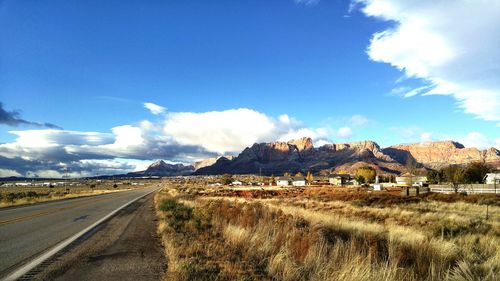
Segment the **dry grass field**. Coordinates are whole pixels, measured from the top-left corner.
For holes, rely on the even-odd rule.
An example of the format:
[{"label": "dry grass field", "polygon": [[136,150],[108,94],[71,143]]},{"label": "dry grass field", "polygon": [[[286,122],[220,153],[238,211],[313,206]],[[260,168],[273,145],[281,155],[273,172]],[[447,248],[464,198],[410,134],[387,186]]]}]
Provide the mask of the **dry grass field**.
[{"label": "dry grass field", "polygon": [[72,186],[48,187],[29,186],[27,187],[0,187],[0,208],[5,207],[24,205],[42,202],[72,198],[86,196],[98,195],[104,193],[117,192],[130,189],[131,185],[116,185],[116,188],[112,183],[98,185],[93,187],[89,184],[84,183]]},{"label": "dry grass field", "polygon": [[157,214],[159,218],[158,231],[162,238],[168,262],[168,271],[165,275],[166,280],[455,280],[500,280],[500,198],[493,196],[473,196],[430,194],[420,197],[404,197],[388,192],[373,193],[363,190],[322,187],[307,188],[303,190],[256,190],[252,191],[204,190],[188,185],[169,185],[155,196]]}]

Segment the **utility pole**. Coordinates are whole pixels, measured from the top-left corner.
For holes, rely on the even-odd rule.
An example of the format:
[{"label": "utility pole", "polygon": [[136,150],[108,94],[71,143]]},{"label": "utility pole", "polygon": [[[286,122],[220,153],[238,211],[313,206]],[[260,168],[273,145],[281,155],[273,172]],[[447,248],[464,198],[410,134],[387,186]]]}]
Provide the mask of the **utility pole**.
[{"label": "utility pole", "polygon": [[64,184],[66,187],[68,179],[69,175],[68,172],[68,168],[66,165],[64,168],[64,176],[63,174]]},{"label": "utility pole", "polygon": [[494,190],[495,196],[497,192],[496,191],[497,181],[497,177],[496,173],[497,175],[496,171],[493,175],[494,175],[493,178],[494,186]]},{"label": "utility pole", "polygon": [[262,175],[262,169],[263,168],[259,167],[259,172],[260,182],[259,184],[262,190],[264,190],[264,183]]}]

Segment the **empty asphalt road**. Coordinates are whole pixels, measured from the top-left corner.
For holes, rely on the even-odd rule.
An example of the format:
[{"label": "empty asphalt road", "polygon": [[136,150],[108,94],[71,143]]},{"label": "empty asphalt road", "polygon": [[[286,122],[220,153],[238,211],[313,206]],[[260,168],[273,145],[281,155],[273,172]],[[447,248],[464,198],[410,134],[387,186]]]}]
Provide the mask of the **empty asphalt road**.
[{"label": "empty asphalt road", "polygon": [[22,207],[11,208],[0,210],[0,280],[13,270],[19,267],[68,238],[83,230],[119,207],[140,196],[155,190],[156,188],[135,190],[112,193],[103,195],[51,202]]}]

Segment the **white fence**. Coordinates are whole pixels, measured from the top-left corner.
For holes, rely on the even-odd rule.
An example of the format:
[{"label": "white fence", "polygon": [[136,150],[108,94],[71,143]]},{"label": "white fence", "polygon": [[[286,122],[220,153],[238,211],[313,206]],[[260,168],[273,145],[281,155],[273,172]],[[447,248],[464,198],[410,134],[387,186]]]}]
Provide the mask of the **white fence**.
[{"label": "white fence", "polygon": [[[488,184],[460,184],[458,188],[459,194],[464,192],[468,194],[479,194],[483,193],[500,194],[500,185]],[[454,193],[455,189],[449,184],[441,184],[439,185],[429,185],[431,192],[444,193]]]}]

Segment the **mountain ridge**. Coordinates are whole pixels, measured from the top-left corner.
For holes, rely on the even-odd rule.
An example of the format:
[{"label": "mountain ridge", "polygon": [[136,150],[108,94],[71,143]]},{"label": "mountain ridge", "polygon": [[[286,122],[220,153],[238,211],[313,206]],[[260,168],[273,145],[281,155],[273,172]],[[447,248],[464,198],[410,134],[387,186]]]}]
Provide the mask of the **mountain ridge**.
[{"label": "mountain ridge", "polygon": [[354,168],[365,165],[371,166],[382,172],[396,174],[404,171],[404,166],[408,158],[412,158],[424,168],[435,169],[451,164],[465,164],[476,161],[491,163],[495,165],[500,164],[500,153],[495,147],[483,150],[475,148],[467,148],[458,142],[454,141],[442,141],[408,144],[399,144],[382,148],[374,141],[369,140],[344,143],[325,144],[315,149],[311,138],[301,138],[286,142],[282,141],[276,141],[268,143],[256,143],[246,148],[237,156],[230,160],[221,158],[212,165],[197,169],[193,174],[198,175],[230,173],[235,174],[247,174],[251,173],[278,174],[286,172],[297,172],[312,171],[316,173],[345,172],[353,172]]}]

